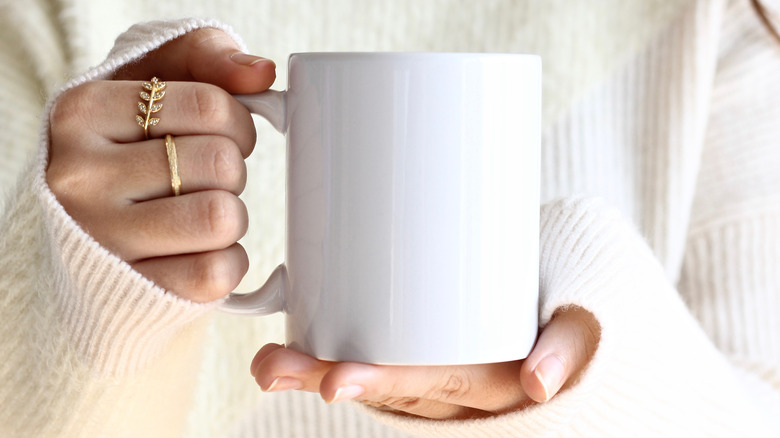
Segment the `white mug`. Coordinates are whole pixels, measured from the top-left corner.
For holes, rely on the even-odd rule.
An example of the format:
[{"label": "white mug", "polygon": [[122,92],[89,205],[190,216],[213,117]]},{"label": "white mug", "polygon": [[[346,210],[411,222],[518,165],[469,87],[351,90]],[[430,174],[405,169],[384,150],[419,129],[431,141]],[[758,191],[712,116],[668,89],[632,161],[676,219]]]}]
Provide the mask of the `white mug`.
[{"label": "white mug", "polygon": [[289,56],[288,90],[236,97],[252,111],[266,117],[287,139],[287,226],[286,259],[259,290],[248,294],[231,294],[221,308],[230,313],[261,315],[282,311],[286,314],[286,346],[324,360],[413,365],[433,365],[501,362],[525,358],[535,341],[538,327],[538,257],[541,85],[541,61],[537,55],[440,53],[302,53]]}]

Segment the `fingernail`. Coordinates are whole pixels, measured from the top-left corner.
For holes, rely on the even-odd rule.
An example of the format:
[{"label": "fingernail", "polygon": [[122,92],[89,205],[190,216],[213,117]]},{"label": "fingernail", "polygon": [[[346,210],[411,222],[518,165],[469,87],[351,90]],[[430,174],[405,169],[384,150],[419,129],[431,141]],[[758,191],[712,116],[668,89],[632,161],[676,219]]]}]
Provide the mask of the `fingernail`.
[{"label": "fingernail", "polygon": [[338,388],[332,400],[326,401],[329,403],[333,403],[355,399],[364,393],[364,388],[359,385],[349,385]]},{"label": "fingernail", "polygon": [[544,401],[548,401],[560,388],[562,386],[565,372],[564,366],[559,357],[553,354],[545,357],[538,363],[534,371],[534,374],[541,384],[545,392],[545,396]]},{"label": "fingernail", "polygon": [[271,382],[271,384],[266,388],[262,390],[268,392],[279,392],[289,390],[301,389],[303,385],[301,381],[297,379],[289,377],[278,377]]},{"label": "fingernail", "polygon": [[240,52],[235,52],[230,57],[232,61],[240,65],[247,66],[251,66],[264,61],[270,61],[268,59],[248,54]]}]

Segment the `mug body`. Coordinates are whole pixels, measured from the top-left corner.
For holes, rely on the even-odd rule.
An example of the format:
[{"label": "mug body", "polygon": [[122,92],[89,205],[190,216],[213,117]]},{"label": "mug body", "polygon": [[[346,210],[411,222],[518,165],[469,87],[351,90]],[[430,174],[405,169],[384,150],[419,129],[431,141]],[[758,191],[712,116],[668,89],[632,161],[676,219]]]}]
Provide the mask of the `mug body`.
[{"label": "mug body", "polygon": [[541,67],[539,56],[508,54],[403,53],[307,53],[289,57],[289,86],[286,96],[287,140],[287,251],[288,289],[285,302],[287,346],[326,360],[414,365],[460,364],[508,361],[526,357],[537,334]]}]

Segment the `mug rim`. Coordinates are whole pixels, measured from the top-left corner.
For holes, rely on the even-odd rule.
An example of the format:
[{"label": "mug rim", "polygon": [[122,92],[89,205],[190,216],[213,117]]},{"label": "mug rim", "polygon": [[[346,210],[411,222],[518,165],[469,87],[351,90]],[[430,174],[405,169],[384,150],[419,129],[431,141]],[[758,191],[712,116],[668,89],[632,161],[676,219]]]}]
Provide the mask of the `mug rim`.
[{"label": "mug rim", "polygon": [[527,58],[541,60],[541,55],[530,53],[490,52],[465,52],[431,51],[431,52],[419,51],[313,51],[308,52],[295,52],[290,54],[288,58],[290,61],[295,57],[314,59],[318,58],[338,60],[338,59],[381,58],[389,59],[398,58],[420,58],[424,57],[431,58],[499,58],[504,57],[517,59],[518,58]]}]

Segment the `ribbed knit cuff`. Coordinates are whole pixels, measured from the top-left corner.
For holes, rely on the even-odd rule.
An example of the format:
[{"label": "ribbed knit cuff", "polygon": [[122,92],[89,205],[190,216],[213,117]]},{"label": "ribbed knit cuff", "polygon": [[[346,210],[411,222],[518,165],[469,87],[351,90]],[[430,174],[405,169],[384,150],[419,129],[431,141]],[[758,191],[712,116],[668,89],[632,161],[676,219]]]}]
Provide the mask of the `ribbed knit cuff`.
[{"label": "ribbed knit cuff", "polygon": [[[606,293],[627,271],[619,265],[626,262],[626,251],[644,253],[645,257],[653,258],[650,250],[642,244],[641,238],[623,219],[617,210],[611,209],[600,198],[574,198],[562,200],[542,206],[540,225],[540,325],[546,326],[556,309],[570,305],[578,305],[596,313],[600,307],[600,301],[609,297]],[[633,237],[634,242],[630,249],[626,248],[628,237]]]},{"label": "ribbed knit cuff", "polygon": [[212,27],[224,30],[243,46],[231,29],[213,20],[188,19],[179,21],[147,23],[133,26],[118,39],[107,60],[69,83],[48,102],[41,129],[38,160],[30,186],[36,192],[44,210],[55,279],[53,286],[60,311],[62,328],[71,340],[73,349],[89,367],[100,373],[119,375],[131,373],[141,368],[156,356],[189,324],[216,307],[218,303],[196,304],[180,298],[163,290],[136,272],[126,263],[104,249],[69,216],[46,184],[45,171],[48,162],[49,136],[48,117],[55,101],[62,92],[90,80],[107,79],[119,68],[142,57],[147,53],[180,36],[197,28]]},{"label": "ribbed knit cuff", "polygon": [[60,310],[62,327],[71,340],[73,348],[89,367],[100,373],[123,375],[137,371],[159,354],[183,328],[215,307],[218,303],[197,304],[180,298],[162,289],[136,272],[126,263],[107,251],[82,230],[65,212],[60,205],[49,201],[45,208],[50,235],[53,264],[57,275],[55,284],[57,304]]}]

